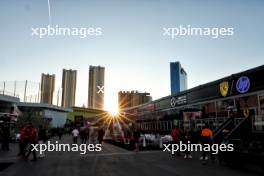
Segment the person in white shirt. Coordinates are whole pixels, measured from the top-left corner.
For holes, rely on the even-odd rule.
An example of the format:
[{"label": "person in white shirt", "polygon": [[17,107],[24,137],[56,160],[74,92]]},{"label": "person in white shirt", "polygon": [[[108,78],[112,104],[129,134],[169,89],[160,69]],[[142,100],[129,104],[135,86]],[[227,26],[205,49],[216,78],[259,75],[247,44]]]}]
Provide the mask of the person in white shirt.
[{"label": "person in white shirt", "polygon": [[79,131],[76,127],[75,130],[74,128],[72,132],[73,138],[73,143],[76,144],[78,139],[79,133]]}]

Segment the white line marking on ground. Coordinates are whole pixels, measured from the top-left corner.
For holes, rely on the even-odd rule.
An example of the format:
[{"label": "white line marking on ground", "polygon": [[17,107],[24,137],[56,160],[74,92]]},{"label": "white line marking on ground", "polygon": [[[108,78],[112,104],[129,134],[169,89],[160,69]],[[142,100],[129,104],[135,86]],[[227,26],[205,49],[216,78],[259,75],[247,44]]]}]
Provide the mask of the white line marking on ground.
[{"label": "white line marking on ground", "polygon": [[107,153],[91,154],[83,155],[79,155],[82,157],[86,157],[101,156],[109,156],[124,155],[135,155],[146,154],[161,153],[161,151],[143,151],[141,152],[123,152]]}]

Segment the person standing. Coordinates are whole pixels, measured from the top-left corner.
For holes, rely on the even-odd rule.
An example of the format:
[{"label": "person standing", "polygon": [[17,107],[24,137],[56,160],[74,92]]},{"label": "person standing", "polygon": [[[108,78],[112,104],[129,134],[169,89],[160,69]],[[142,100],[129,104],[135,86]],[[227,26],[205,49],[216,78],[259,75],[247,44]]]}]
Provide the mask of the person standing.
[{"label": "person standing", "polygon": [[[179,144],[179,143],[181,139],[181,132],[178,126],[174,126],[171,132],[172,140],[173,140],[173,144]],[[176,151],[176,155],[179,156],[180,156],[180,151],[178,151],[180,150]]]},{"label": "person standing", "polygon": [[139,152],[139,145],[140,133],[138,129],[136,127],[133,133],[133,137],[135,145],[135,150],[133,151],[138,152]]},{"label": "person standing", "polygon": [[30,128],[29,130],[28,125],[25,126],[20,129],[20,138],[19,142],[20,154],[23,158],[24,156],[25,158],[26,152],[27,147],[30,142]]},{"label": "person standing", "polygon": [[[211,146],[213,142],[212,137],[213,137],[213,133],[211,129],[210,129],[208,124],[206,124],[202,130],[201,133],[201,140],[200,140],[203,146],[206,144],[209,144]],[[204,165],[205,163],[205,161],[208,160],[208,155],[210,154],[211,156],[211,152],[203,151],[202,154],[202,158]]]},{"label": "person standing", "polygon": [[30,161],[37,161],[36,151],[34,150],[33,149],[32,143],[33,145],[34,143],[34,145],[38,143],[38,132],[36,128],[34,127],[32,123],[29,123],[28,128],[27,126],[30,136],[29,135],[30,145],[28,153],[26,154],[26,158],[27,160],[32,152],[33,156],[33,159]]},{"label": "person standing", "polygon": [[104,131],[102,127],[101,127],[98,132],[98,140],[99,144],[102,144],[104,136]]},{"label": "person standing", "polygon": [[90,138],[89,140],[90,132],[89,127],[86,127],[85,130],[86,141],[88,141],[88,144],[89,142]]},{"label": "person standing", "polygon": [[[229,144],[229,140],[228,137],[229,131],[228,129],[224,129],[222,132],[222,139],[220,139],[220,143],[221,142],[219,145],[223,144],[227,145]],[[218,160],[220,165],[221,165],[226,162],[225,160],[226,158],[228,162],[228,154],[226,154],[226,152],[220,150],[217,156],[218,156]]]},{"label": "person standing", "polygon": [[63,136],[64,132],[64,127],[63,129],[62,127],[58,129],[58,134],[59,140],[61,140]]},{"label": "person standing", "polygon": [[19,131],[16,136],[16,139],[18,143],[19,149],[19,153],[16,155],[21,156],[22,156],[23,150],[23,146],[21,138],[21,135],[23,127],[21,127],[20,126]]},{"label": "person standing", "polygon": [[[189,142],[191,142],[191,131],[188,129],[187,129],[184,134],[183,143],[187,145],[188,145]],[[188,159],[187,158],[191,159],[192,158],[191,151],[190,152],[187,148],[184,152],[185,156],[184,154],[184,159]]]},{"label": "person standing", "polygon": [[80,134],[81,142],[82,144],[86,144],[87,136],[86,135],[86,131],[85,133],[86,128],[84,127],[83,126],[80,130]]},{"label": "person standing", "polygon": [[[46,142],[47,138],[46,128],[45,130],[41,124],[39,127],[38,136],[38,140],[39,144],[44,144]],[[45,153],[43,152],[39,154],[39,158],[44,158],[45,157]]]},{"label": "person standing", "polygon": [[10,129],[8,124],[6,123],[4,123],[2,131],[2,150],[5,151],[9,151],[10,134]]},{"label": "person standing", "polygon": [[[3,133],[2,126],[0,126],[0,138],[1,144],[3,141]],[[3,145],[2,143],[1,145]],[[1,124],[0,123],[0,125],[1,125]]]},{"label": "person standing", "polygon": [[76,144],[77,144],[79,134],[79,130],[75,127],[72,132],[73,139],[73,143]]}]

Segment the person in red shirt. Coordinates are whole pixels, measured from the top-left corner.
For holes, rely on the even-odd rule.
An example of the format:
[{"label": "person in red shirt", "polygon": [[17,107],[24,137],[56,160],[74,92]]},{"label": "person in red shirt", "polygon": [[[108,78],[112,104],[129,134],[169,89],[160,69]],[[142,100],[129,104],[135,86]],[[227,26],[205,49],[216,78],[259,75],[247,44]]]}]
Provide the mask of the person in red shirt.
[{"label": "person in red shirt", "polygon": [[30,129],[28,127],[29,124],[26,125],[22,128],[20,130],[20,137],[19,141],[20,149],[20,155],[23,157],[25,157],[27,147],[30,142]]},{"label": "person in red shirt", "polygon": [[[206,124],[202,130],[201,133],[201,142],[203,145],[206,144],[212,145],[213,141],[212,139],[213,135],[213,133],[211,129],[210,129],[208,124]],[[204,161],[208,160],[208,156],[206,155],[210,154],[213,161],[213,159],[212,154],[209,152],[204,151],[203,150],[201,159]]]},{"label": "person in red shirt", "polygon": [[[179,144],[179,143],[181,139],[181,131],[178,126],[174,126],[171,132],[172,139],[174,144]],[[177,151],[176,154],[178,156],[180,156],[180,151]]]},{"label": "person in red shirt", "polygon": [[37,144],[38,142],[38,132],[36,128],[34,127],[32,123],[29,123],[27,127],[26,128],[26,134],[29,138],[30,146],[28,153],[26,155],[26,159],[29,158],[30,154],[32,153],[33,155],[33,159],[30,161],[36,161],[37,159],[36,152],[34,149],[32,152],[33,147],[31,144]]}]

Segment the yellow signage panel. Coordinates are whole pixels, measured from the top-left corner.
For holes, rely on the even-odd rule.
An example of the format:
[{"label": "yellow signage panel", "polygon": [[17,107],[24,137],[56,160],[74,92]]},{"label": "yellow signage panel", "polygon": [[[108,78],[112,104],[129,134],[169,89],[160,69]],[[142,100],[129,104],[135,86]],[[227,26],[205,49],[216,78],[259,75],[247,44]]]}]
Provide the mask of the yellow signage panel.
[{"label": "yellow signage panel", "polygon": [[219,88],[220,86],[220,92],[223,97],[226,97],[228,93],[229,89],[229,85],[228,81],[224,81],[221,83],[220,84]]}]

